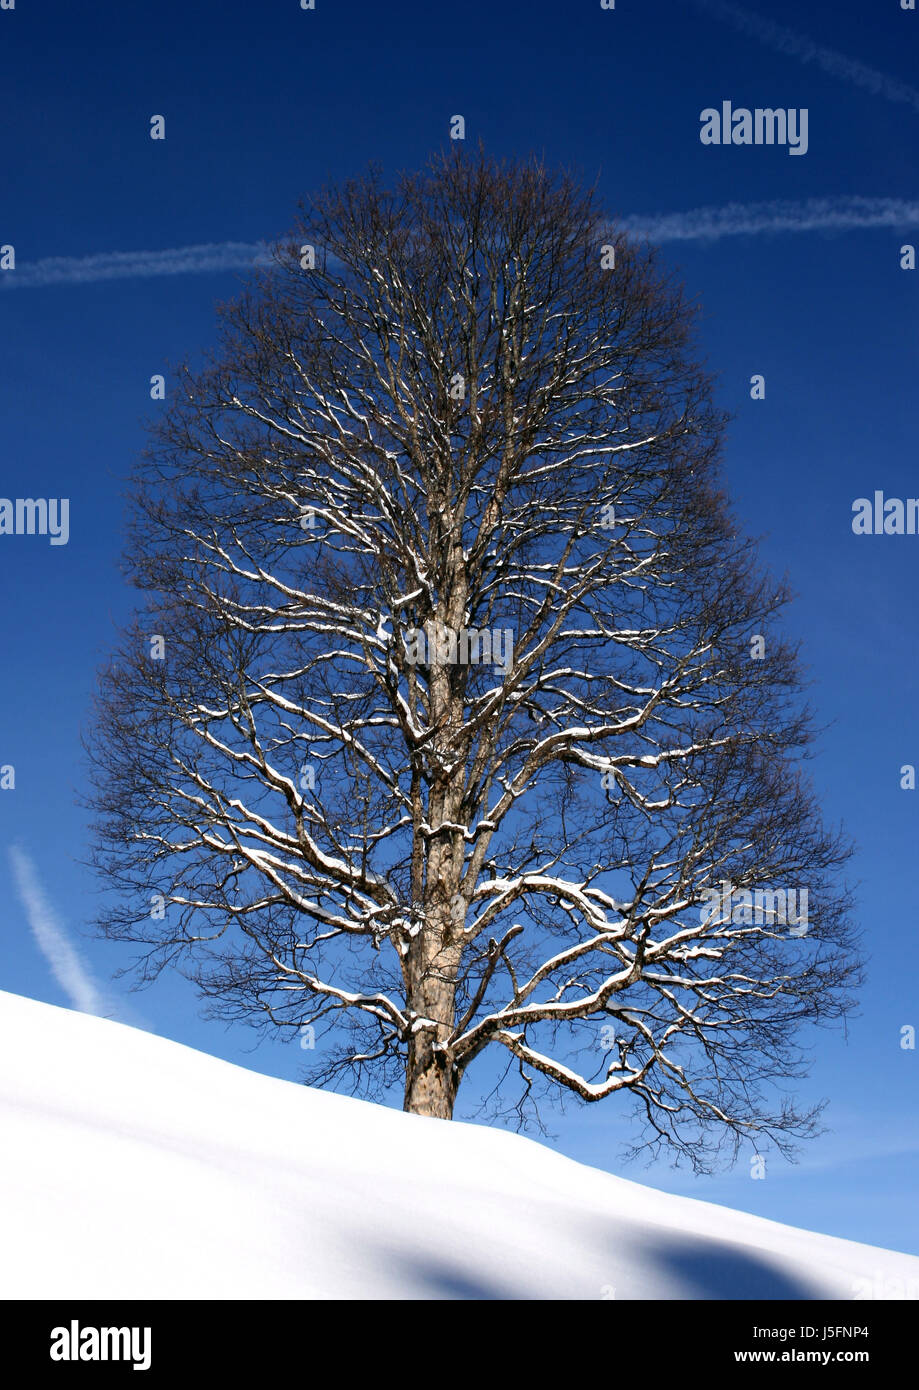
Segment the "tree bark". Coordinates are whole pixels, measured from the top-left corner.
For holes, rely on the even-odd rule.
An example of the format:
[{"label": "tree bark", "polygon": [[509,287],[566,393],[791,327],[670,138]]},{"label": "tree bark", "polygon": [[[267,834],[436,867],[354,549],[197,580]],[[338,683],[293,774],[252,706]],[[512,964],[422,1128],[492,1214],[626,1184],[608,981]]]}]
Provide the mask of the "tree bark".
[{"label": "tree bark", "polygon": [[451,1119],[456,1095],[456,1085],[452,1060],[447,1052],[434,1048],[436,1037],[432,1029],[417,1031],[409,1046],[406,1071],[404,1110],[441,1119]]},{"label": "tree bark", "polygon": [[430,926],[410,952],[406,973],[411,1014],[415,1016],[414,1030],[408,1044],[404,1106],[405,1111],[448,1119],[452,1117],[459,1076],[449,1043],[455,1024],[455,999],[460,950],[451,943],[439,945]]}]

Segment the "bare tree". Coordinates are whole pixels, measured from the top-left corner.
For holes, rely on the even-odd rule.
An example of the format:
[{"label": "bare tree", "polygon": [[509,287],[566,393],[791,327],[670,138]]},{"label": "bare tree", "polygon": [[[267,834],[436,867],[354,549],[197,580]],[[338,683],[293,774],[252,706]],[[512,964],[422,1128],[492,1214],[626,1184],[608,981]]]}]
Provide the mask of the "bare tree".
[{"label": "bare tree", "polygon": [[[719,489],[718,458],[725,425],[693,356],[693,314],[650,248],[618,235],[577,181],[531,162],[499,164],[482,155],[448,155],[388,190],[377,172],[315,198],[237,303],[222,308],[221,349],[200,371],[185,367],[135,479],[129,569],[146,602],[103,678],[93,738],[98,862],[118,892],[103,929],[142,946],[140,978],[180,961],[217,1011],[288,1029],[320,1028],[325,1081],[347,1068],[358,1092],[404,1077],[406,1109],[450,1118],[461,1079],[486,1048],[504,1050],[507,1103],[559,1088],[590,1101],[625,1091],[638,1102],[648,1146],[666,1141],[704,1166],[726,1140],[770,1139],[785,1150],[817,1121],[778,1085],[807,1066],[801,1027],[843,1015],[858,973],[847,893],[838,881],[850,848],[824,827],[800,767],[813,735],[795,654],[775,626],[788,594],[762,574]],[[781,911],[791,891],[800,895],[796,920]]]}]

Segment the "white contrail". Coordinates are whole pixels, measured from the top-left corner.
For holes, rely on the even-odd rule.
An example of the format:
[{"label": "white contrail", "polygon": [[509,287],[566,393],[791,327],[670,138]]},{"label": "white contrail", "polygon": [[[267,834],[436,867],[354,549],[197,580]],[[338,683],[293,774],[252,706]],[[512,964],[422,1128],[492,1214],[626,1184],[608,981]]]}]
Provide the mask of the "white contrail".
[{"label": "white contrail", "polygon": [[817,43],[806,35],[762,17],[726,0],[690,0],[698,8],[775,51],[785,54],[804,64],[813,63],[827,73],[895,103],[906,104],[919,113],[919,90],[842,53]]},{"label": "white contrail", "polygon": [[18,847],[10,847],[9,853],[16,889],[37,945],[46,959],[57,982],[68,997],[74,1010],[103,1017],[110,1016],[113,1011],[47,900],[38,879],[34,865],[28,855]]},{"label": "white contrail", "polygon": [[66,283],[86,283],[125,278],[143,278],[230,270],[270,263],[270,248],[266,243],[224,242],[195,245],[158,251],[118,252],[103,253],[84,257],[51,257],[28,263],[0,275],[0,285],[4,288],[24,288]]},{"label": "white contrail", "polygon": [[919,225],[919,201],[890,198],[847,197],[830,199],[818,198],[799,201],[778,200],[748,204],[734,203],[719,207],[704,207],[684,212],[626,216],[617,221],[616,226],[625,232],[657,243],[691,240],[713,241],[728,236],[823,230],[848,230],[879,227],[904,228]]},{"label": "white contrail", "polygon": [[[713,240],[726,236],[775,232],[914,226],[919,220],[919,203],[903,199],[853,196],[844,198],[816,198],[798,202],[778,201],[699,208],[682,212],[624,216],[616,223],[621,230],[656,241]],[[0,288],[24,288],[67,283],[87,283],[122,278],[140,278],[219,271],[271,264],[271,243],[226,242],[182,247],[156,252],[110,252],[79,258],[56,257],[40,260],[0,274]]]}]

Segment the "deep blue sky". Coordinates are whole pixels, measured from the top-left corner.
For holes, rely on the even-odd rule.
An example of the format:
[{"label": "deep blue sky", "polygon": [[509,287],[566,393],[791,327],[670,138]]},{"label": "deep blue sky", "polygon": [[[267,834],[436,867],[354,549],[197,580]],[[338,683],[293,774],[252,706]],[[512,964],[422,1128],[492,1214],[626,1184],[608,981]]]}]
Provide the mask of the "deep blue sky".
[{"label": "deep blue sky", "polygon": [[[2,680],[0,764],[15,764],[16,790],[0,792],[0,987],[55,1003],[70,1003],[38,948],[5,851],[16,842],[32,860],[47,899],[121,1014],[167,1036],[281,1076],[298,1077],[303,1059],[295,1045],[268,1044],[250,1055],[251,1035],[200,1021],[192,991],[176,978],[138,997],[109,982],[123,952],[90,936],[97,886],[86,868],[87,824],[76,798],[84,778],[80,740],[97,665],[131,599],[119,575],[125,475],[142,442],[151,374],[213,342],[213,305],[236,292],[238,271],[28,285],[35,261],[271,238],[286,230],[299,194],[379,162],[387,173],[419,165],[446,141],[451,114],[465,115],[468,138],[499,154],[539,152],[596,180],[611,213],[636,217],[713,207],[826,199],[828,219],[856,198],[912,200],[916,194],[919,100],[894,100],[895,89],[807,60],[802,45],[755,36],[692,0],[618,0],[615,12],[588,1],[468,0],[463,5],[326,0],[304,13],[296,0],[79,5],[22,0],[0,15],[0,245],[14,244],[20,288],[0,283],[2,495],[71,498],[71,542],[56,548],[40,537],[0,536]],[[733,414],[724,473],[738,512],[772,569],[788,573],[799,596],[788,625],[803,641],[818,718],[828,727],[812,770],[830,821],[843,820],[860,845],[854,868],[871,967],[860,1014],[847,1035],[820,1033],[807,1095],[830,1097],[830,1135],[809,1146],[799,1166],[770,1162],[765,1181],[752,1181],[746,1161],[726,1176],[701,1181],[661,1166],[627,1176],[836,1234],[919,1253],[917,1052],[900,1049],[900,1028],[919,1024],[919,932],[914,891],[919,793],[899,790],[900,765],[919,762],[916,581],[919,537],[853,537],[851,501],[881,488],[888,496],[919,496],[916,456],[919,273],[899,269],[899,246],[919,239],[919,204],[883,224],[667,241],[662,249],[702,307],[701,350],[719,379],[719,399]],[[758,13],[903,83],[919,77],[919,13],[901,11],[898,0],[756,0]],[[809,108],[809,152],[801,158],[772,147],[707,148],[699,143],[700,111],[730,98],[734,105]],[[552,1142],[571,1155],[618,1172],[622,1111],[615,1101],[558,1117]],[[148,139],[152,114],[167,117],[166,142]],[[751,374],[766,375],[766,401],[749,399]]]}]

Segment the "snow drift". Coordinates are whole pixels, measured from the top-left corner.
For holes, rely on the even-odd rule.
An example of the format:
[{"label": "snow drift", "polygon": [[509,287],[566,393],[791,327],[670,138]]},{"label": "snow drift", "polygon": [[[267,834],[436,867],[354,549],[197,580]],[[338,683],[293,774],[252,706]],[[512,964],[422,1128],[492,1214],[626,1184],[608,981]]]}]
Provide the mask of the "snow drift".
[{"label": "snow drift", "polygon": [[859,1298],[919,1285],[919,1259],[793,1228],[702,1202],[661,1193],[569,1160],[528,1139],[498,1130],[421,1118],[261,1075],[127,1026],[0,992],[0,1042],[4,1063],[0,1095],[0,1217],[3,1253],[0,1293],[3,1298],[562,1298],[566,1299]]}]

